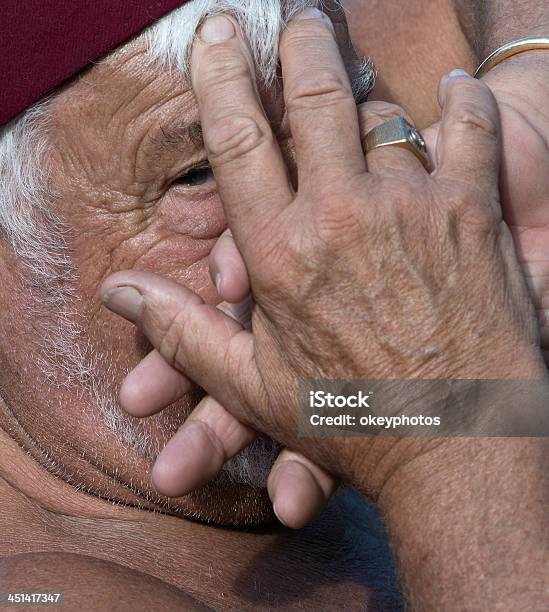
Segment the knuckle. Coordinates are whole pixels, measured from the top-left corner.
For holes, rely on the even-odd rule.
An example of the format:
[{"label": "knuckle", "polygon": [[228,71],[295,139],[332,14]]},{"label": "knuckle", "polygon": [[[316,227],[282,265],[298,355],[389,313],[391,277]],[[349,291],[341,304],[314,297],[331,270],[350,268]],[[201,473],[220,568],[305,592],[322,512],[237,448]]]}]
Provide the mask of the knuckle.
[{"label": "knuckle", "polygon": [[449,185],[448,193],[455,194],[448,198],[447,202],[449,211],[459,222],[462,226],[470,229],[475,227],[477,230],[492,231],[499,226],[500,216],[498,213],[499,207],[499,201],[497,194],[487,193],[484,189],[479,189],[473,185],[467,185],[463,183]]},{"label": "knuckle", "polygon": [[193,421],[200,430],[204,438],[209,444],[209,452],[216,455],[220,460],[223,463],[228,460],[228,457],[224,446],[218,435],[211,425],[206,421],[199,419]]},{"label": "knuckle", "polygon": [[351,104],[355,106],[354,98],[350,86],[341,76],[334,72],[327,70],[320,71],[310,71],[307,73],[303,73],[296,78],[294,84],[285,91],[286,105],[289,112],[303,109],[308,110],[328,106],[335,104]]},{"label": "knuckle", "polygon": [[453,129],[460,130],[464,130],[470,133],[479,133],[493,140],[497,140],[499,132],[498,127],[494,121],[484,112],[478,108],[469,107],[456,109],[450,112],[448,118]]},{"label": "knuckle", "polygon": [[219,167],[223,165],[245,157],[262,146],[272,143],[272,133],[266,121],[261,119],[257,120],[250,116],[240,116],[227,116],[214,123],[209,130],[205,131],[204,138],[206,148],[209,154],[209,159],[214,167]]},{"label": "knuckle", "polygon": [[[344,199],[334,197],[328,189],[323,195],[318,197],[313,227],[317,249],[321,247],[319,252],[324,251],[331,258],[332,253],[355,243],[363,233],[368,215],[362,199],[351,192],[346,193]],[[341,206],[341,201],[345,201],[345,206]]]},{"label": "knuckle", "polygon": [[323,238],[325,242],[329,244],[340,238],[344,240],[353,239],[360,217],[353,202],[347,201],[346,211],[341,209],[343,208],[334,206],[329,202],[321,203],[318,209],[318,213],[315,219],[314,226],[319,237]]},{"label": "knuckle", "polygon": [[369,128],[379,124],[381,119],[381,122],[391,119],[397,116],[402,116],[410,123],[412,123],[411,119],[406,111],[400,105],[382,101],[371,101],[359,105],[358,110],[359,116],[365,127]]},{"label": "knuckle", "polygon": [[231,89],[235,84],[250,78],[251,74],[250,68],[245,60],[239,55],[235,55],[234,51],[224,48],[223,45],[214,45],[209,51],[208,60],[201,69],[200,74],[200,91],[202,91],[207,95],[218,97],[222,93]]},{"label": "knuckle", "polygon": [[[250,398],[257,397],[256,379],[249,374],[255,370],[255,358],[253,353],[247,350],[243,350],[243,345],[246,341],[246,333],[238,332],[231,337],[224,355],[223,371],[227,374],[226,379],[229,391],[228,397],[233,398],[242,407],[250,406]],[[255,411],[253,415],[254,420],[259,417],[259,412]]]},{"label": "knuckle", "polygon": [[171,366],[178,364],[178,356],[180,349],[186,323],[186,316],[184,311],[177,311],[168,321],[161,332],[161,340],[158,347],[159,352]]}]

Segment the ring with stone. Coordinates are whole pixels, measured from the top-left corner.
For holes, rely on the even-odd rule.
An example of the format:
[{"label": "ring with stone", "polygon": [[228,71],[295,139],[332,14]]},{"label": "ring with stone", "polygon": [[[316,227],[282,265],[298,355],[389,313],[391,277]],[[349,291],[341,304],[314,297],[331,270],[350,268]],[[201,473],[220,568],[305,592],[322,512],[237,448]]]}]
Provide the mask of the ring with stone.
[{"label": "ring with stone", "polygon": [[399,146],[412,152],[420,161],[427,170],[429,164],[429,160],[425,141],[420,132],[401,116],[396,116],[377,126],[367,133],[363,139],[363,147],[366,154],[376,148],[386,146]]}]

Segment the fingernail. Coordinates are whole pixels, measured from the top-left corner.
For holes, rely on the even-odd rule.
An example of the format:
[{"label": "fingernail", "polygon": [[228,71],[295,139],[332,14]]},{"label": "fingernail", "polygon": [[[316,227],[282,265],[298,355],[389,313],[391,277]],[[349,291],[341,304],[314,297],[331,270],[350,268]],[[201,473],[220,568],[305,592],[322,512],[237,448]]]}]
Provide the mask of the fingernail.
[{"label": "fingernail", "polygon": [[283,520],[280,517],[277,511],[275,502],[274,504],[273,502],[273,511],[277,519],[280,523],[286,527],[288,527],[287,526]]},{"label": "fingernail", "polygon": [[290,21],[299,20],[321,20],[323,25],[328,28],[335,37],[336,35],[335,29],[332,22],[327,15],[318,9],[316,8],[310,7],[305,9],[301,12],[294,16]]},{"label": "fingernail", "polygon": [[215,285],[218,293],[221,294],[220,288],[221,284],[221,275],[218,271],[215,275]]},{"label": "fingernail", "polygon": [[201,41],[208,43],[216,43],[228,40],[234,36],[235,32],[234,26],[231,20],[221,14],[207,19],[200,29],[199,34]]},{"label": "fingernail", "polygon": [[293,17],[293,20],[301,20],[320,19],[324,19],[324,13],[318,9],[313,7],[308,7]]},{"label": "fingernail", "polygon": [[447,74],[446,77],[450,78],[461,77],[472,77],[469,73],[462,69],[454,69]]},{"label": "fingernail", "polygon": [[440,81],[438,91],[438,101],[440,106],[443,106],[445,102],[446,92],[447,86],[450,80],[459,77],[464,78],[462,77],[473,78],[465,70],[459,69],[454,69],[448,73],[443,76]]},{"label": "fingernail", "polygon": [[106,307],[127,319],[134,321],[138,320],[140,316],[143,302],[143,297],[136,288],[123,286],[114,288],[109,291],[102,296],[102,300]]},{"label": "fingernail", "polygon": [[238,303],[232,304],[224,302],[225,306],[222,308],[223,312],[235,320],[247,329],[251,329],[252,301],[251,295],[249,295]]}]

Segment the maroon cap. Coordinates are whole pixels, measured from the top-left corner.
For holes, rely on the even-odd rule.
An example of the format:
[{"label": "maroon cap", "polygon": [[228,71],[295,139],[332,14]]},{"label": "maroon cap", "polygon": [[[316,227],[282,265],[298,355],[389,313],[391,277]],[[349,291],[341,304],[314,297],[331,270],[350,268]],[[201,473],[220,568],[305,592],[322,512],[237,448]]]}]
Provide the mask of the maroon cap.
[{"label": "maroon cap", "polygon": [[187,1],[185,0],[0,0],[0,125],[5,124],[87,65],[115,48],[149,24]]}]

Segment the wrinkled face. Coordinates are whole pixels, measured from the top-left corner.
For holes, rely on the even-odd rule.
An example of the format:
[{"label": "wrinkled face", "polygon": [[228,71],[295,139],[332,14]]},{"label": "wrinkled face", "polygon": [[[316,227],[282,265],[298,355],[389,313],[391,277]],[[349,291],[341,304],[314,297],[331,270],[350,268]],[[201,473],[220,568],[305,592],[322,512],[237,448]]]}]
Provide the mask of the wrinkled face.
[{"label": "wrinkled face", "polygon": [[[2,395],[7,403],[13,435],[44,463],[68,481],[95,494],[127,503],[225,523],[257,522],[271,517],[265,490],[225,478],[185,498],[170,501],[157,495],[148,478],[153,459],[201,396],[198,389],[160,414],[140,421],[124,414],[117,404],[117,391],[124,377],[151,349],[141,332],[102,307],[96,292],[101,282],[114,271],[129,269],[149,270],[173,278],[200,294],[207,301],[215,303],[218,297],[208,275],[207,258],[215,242],[227,225],[203,146],[197,108],[190,84],[183,76],[150,65],[143,46],[134,41],[110,58],[93,66],[58,94],[51,105],[52,177],[55,200],[52,206],[57,222],[43,222],[59,245],[67,245],[69,259],[53,269],[57,277],[43,278],[22,268],[4,244],[1,255],[12,272],[10,286],[1,297],[0,332],[11,341],[0,349],[2,364]],[[291,166],[291,143],[284,127],[281,89],[262,92],[264,104],[285,155]]]}]

